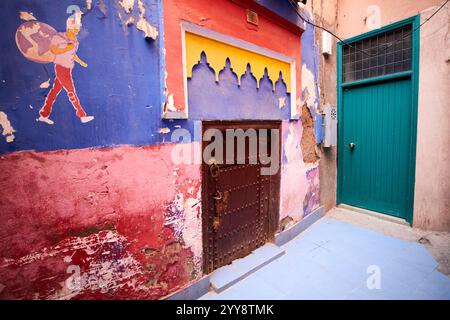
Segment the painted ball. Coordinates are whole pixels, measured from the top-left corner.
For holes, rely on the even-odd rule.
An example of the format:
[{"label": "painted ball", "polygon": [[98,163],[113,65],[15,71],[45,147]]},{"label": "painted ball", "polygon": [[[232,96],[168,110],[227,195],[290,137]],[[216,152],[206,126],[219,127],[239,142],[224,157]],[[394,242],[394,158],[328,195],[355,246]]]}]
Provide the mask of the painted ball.
[{"label": "painted ball", "polygon": [[57,32],[54,28],[44,23],[37,21],[29,21],[20,25],[17,30],[15,37],[17,46],[20,52],[29,60],[39,63],[50,63],[54,61],[55,55],[50,50],[50,46],[52,38]]}]

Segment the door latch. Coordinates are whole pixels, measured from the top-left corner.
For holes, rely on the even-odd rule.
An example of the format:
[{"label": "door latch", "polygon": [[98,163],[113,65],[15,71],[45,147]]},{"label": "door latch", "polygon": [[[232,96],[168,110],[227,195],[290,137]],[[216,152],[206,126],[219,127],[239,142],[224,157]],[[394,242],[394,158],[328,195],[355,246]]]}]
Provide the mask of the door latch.
[{"label": "door latch", "polygon": [[350,150],[353,151],[355,147],[355,143],[351,142],[350,141],[349,146]]}]

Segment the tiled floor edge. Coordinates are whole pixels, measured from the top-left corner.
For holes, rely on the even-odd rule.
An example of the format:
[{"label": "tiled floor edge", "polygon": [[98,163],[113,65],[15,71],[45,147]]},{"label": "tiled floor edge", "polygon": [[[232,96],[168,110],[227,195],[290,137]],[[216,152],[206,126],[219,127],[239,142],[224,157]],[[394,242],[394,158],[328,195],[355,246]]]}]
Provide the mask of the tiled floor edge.
[{"label": "tiled floor edge", "polygon": [[233,285],[244,279],[268,264],[277,259],[281,256],[285,254],[285,250],[281,251],[277,254],[268,259],[249,270],[233,280],[229,282],[224,286],[219,288],[216,288],[212,283],[211,286],[216,293],[220,293],[222,292]]},{"label": "tiled floor edge", "polygon": [[325,215],[325,210],[323,206],[321,206],[290,228],[279,233],[275,237],[275,243],[277,246],[281,246],[285,244],[297,236],[304,231],[315,222],[321,218]]},{"label": "tiled floor edge", "polygon": [[187,287],[170,294],[161,300],[196,300],[207,293],[210,288],[210,282],[209,275],[205,275],[199,280],[191,284]]}]

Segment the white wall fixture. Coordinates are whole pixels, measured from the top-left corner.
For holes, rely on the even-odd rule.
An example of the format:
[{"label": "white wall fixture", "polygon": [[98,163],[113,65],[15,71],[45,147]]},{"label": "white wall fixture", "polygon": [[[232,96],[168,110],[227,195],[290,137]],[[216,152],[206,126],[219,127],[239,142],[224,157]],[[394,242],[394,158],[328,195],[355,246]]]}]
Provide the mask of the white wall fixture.
[{"label": "white wall fixture", "polygon": [[337,110],[336,106],[326,105],[324,108],[324,114],[323,112],[324,118],[324,142],[323,146],[326,147],[331,147],[336,146],[337,142]]},{"label": "white wall fixture", "polygon": [[323,55],[328,56],[332,54],[332,43],[333,43],[331,34],[323,30],[322,33],[322,54],[325,54]]}]

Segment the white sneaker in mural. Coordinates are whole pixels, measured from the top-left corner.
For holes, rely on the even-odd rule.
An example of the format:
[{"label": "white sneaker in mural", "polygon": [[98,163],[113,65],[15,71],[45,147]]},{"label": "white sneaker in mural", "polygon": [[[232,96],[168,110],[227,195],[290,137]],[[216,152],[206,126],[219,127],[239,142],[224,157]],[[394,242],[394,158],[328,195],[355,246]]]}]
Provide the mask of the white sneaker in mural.
[{"label": "white sneaker in mural", "polygon": [[43,122],[48,123],[46,124],[53,125],[54,123],[55,122],[51,120],[47,117],[40,116],[37,120]]},{"label": "white sneaker in mural", "polygon": [[80,119],[82,123],[86,123],[91,121],[94,120],[94,116],[87,116],[83,117],[80,117]]}]

